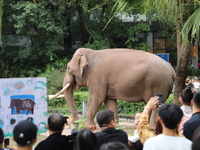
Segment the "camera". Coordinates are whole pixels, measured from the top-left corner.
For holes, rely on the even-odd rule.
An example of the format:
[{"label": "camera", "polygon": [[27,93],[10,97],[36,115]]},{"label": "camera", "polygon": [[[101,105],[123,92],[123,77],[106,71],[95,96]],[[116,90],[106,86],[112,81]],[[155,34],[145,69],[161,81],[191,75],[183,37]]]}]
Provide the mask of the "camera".
[{"label": "camera", "polygon": [[163,94],[156,94],[156,96],[158,97],[159,103],[158,101],[157,106],[164,104],[163,103]]},{"label": "camera", "polygon": [[63,116],[65,124],[66,123],[67,123],[68,116],[67,118],[67,116]]},{"label": "camera", "polygon": [[4,148],[6,148],[9,144],[9,138],[6,138],[4,141]]}]

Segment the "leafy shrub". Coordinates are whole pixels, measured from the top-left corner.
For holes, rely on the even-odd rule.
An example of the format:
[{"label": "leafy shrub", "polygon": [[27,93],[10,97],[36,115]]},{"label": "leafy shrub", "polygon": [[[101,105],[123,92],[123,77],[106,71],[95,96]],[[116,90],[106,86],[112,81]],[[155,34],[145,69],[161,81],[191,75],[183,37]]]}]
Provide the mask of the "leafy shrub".
[{"label": "leafy shrub", "polygon": [[170,94],[168,98],[165,103],[173,103],[173,94]]},{"label": "leafy shrub", "polygon": [[[138,111],[142,111],[144,108],[146,104],[144,102],[138,103],[133,103],[127,102],[123,100],[117,100],[118,113],[120,114],[124,114],[135,115]],[[88,97],[88,92],[76,92],[74,93],[75,97],[75,102],[78,110],[82,110],[82,100],[86,100],[88,99],[87,95]],[[173,103],[173,94],[170,94],[167,100],[166,99],[166,103]],[[106,109],[105,108],[105,107],[104,103],[100,106],[99,111]]]},{"label": "leafy shrub", "polygon": [[142,111],[144,108],[145,104],[144,102],[138,103],[132,103],[121,100],[117,100],[118,113],[123,114],[128,114],[135,115],[135,113],[139,112],[137,111]]},{"label": "leafy shrub", "polygon": [[74,92],[74,97],[76,106],[78,110],[82,110],[82,102],[83,100],[87,100],[88,98],[88,92],[85,92],[82,91],[78,92]]},{"label": "leafy shrub", "polygon": [[52,108],[59,108],[64,107],[68,107],[66,102],[65,98],[55,98],[57,99],[48,100],[48,106]]},{"label": "leafy shrub", "polygon": [[187,76],[199,76],[200,74],[200,69],[196,69],[194,68],[188,67],[187,74]]},{"label": "leafy shrub", "polygon": [[[144,103],[132,103],[121,100],[117,100],[118,113],[123,114],[134,114],[139,111],[143,110],[143,109],[145,105]],[[78,110],[82,110],[82,101],[84,100],[88,100],[88,92],[82,91],[78,91],[80,92],[74,92],[74,95],[76,106]],[[98,110],[99,111],[104,110],[105,108],[105,106],[103,102],[102,104]]]}]

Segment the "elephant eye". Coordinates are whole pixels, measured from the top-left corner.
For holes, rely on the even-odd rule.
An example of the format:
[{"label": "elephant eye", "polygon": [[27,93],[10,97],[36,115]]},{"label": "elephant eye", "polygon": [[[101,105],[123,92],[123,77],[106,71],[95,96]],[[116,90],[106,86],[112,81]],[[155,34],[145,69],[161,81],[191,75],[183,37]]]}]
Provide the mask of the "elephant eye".
[{"label": "elephant eye", "polygon": [[71,67],[67,67],[68,71],[70,68]]}]

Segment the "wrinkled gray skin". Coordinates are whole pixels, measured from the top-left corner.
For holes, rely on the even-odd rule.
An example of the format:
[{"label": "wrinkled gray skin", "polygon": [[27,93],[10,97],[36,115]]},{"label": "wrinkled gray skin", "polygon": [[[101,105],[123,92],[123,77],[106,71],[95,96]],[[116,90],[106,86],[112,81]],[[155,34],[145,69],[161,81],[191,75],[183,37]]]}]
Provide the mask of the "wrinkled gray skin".
[{"label": "wrinkled gray skin", "polygon": [[[116,99],[121,99],[126,101],[135,103],[140,102],[147,102],[151,97],[156,95],[156,93],[162,93],[164,101],[166,100],[171,92],[173,87],[173,83],[175,76],[174,70],[171,65],[159,57],[154,54],[138,50],[122,49],[111,49],[101,50],[97,51],[85,48],[80,48],[74,53],[73,57],[67,66],[67,70],[63,84],[64,87],[67,83],[71,83],[70,87],[64,92],[67,102],[70,107],[73,118],[76,120],[78,119],[77,112],[73,96],[73,90],[75,89],[78,91],[80,87],[88,87],[88,103],[86,117],[86,127],[89,127],[91,125],[95,125],[94,118],[99,108],[104,101],[106,108],[112,110],[115,114],[116,121],[118,119],[117,110],[117,106]],[[154,116],[152,122],[155,123],[155,118]]]}]

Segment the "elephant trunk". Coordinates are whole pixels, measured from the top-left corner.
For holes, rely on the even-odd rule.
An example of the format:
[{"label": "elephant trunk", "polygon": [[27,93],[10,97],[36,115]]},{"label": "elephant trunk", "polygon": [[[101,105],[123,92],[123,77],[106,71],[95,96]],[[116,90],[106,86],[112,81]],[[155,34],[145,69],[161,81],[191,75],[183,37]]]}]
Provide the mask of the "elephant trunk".
[{"label": "elephant trunk", "polygon": [[78,120],[78,115],[77,108],[76,107],[74,98],[73,93],[74,89],[72,84],[71,86],[67,88],[68,89],[64,91],[64,94],[67,102],[70,108],[72,116],[74,121]]}]

